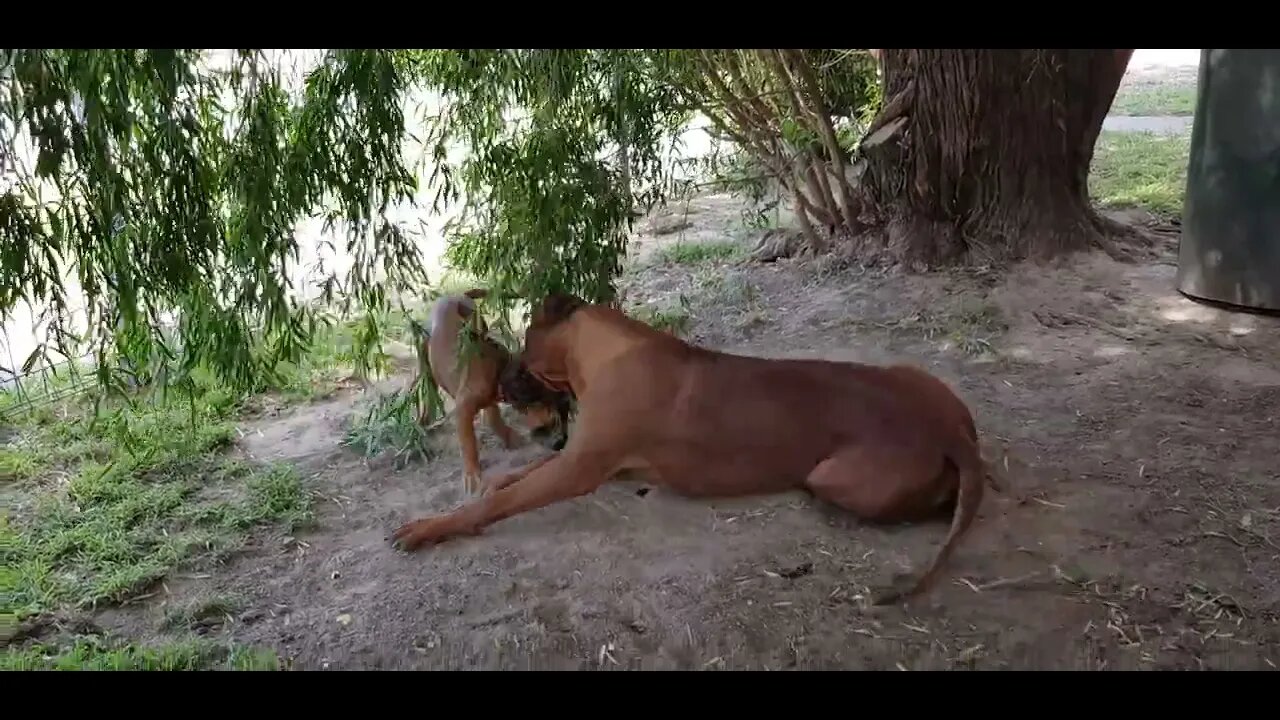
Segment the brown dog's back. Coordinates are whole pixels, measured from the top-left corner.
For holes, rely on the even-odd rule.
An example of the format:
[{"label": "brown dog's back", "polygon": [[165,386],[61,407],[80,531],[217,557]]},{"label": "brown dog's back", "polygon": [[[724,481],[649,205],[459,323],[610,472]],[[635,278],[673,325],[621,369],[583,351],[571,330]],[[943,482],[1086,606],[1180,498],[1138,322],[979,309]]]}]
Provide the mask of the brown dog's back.
[{"label": "brown dog's back", "polygon": [[650,467],[672,491],[692,496],[728,496],[778,492],[805,486],[818,466],[855,448],[872,448],[937,464],[934,470],[915,476],[917,485],[896,487],[895,474],[882,475],[874,468],[851,466],[849,481],[874,492],[899,499],[863,519],[896,522],[933,516],[955,500],[952,528],[931,567],[912,590],[881,599],[885,602],[923,590],[933,579],[971,523],[983,496],[983,464],[977,448],[975,424],[966,406],[945,383],[922,370],[907,366],[887,367],[813,359],[769,359],[711,351],[655,335],[613,360],[612,367],[589,392],[609,399],[610,417],[585,420],[611,423],[613,432],[638,432],[634,465]]},{"label": "brown dog's back", "polygon": [[[665,466],[674,490],[680,491],[688,477],[688,491],[700,494],[721,490],[732,493],[744,484],[770,491],[801,484],[815,465],[846,446],[864,442],[889,442],[929,448],[946,423],[924,408],[925,392],[902,392],[912,381],[882,368],[826,360],[768,359],[709,351],[684,344],[657,341],[617,359],[612,377],[626,378],[625,384],[608,383],[590,390],[608,397],[613,407],[637,408],[629,415],[662,418],[661,422],[646,424],[647,446],[655,455],[656,465]],[[731,468],[718,483],[714,466]]]}]

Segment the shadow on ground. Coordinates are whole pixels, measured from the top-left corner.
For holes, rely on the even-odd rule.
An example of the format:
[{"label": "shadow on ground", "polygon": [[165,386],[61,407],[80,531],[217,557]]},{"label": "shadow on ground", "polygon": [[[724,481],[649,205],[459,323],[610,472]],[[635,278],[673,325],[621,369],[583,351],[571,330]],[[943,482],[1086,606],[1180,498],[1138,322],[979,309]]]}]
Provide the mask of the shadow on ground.
[{"label": "shadow on ground", "polygon": [[[914,607],[864,608],[864,594],[928,563],[945,532],[944,524],[884,529],[862,526],[800,494],[727,502],[684,501],[630,481],[500,523],[481,536],[410,555],[392,552],[384,538],[399,522],[461,502],[461,472],[451,426],[443,432],[440,458],[400,469],[384,460],[369,462],[337,445],[361,398],[354,391],[244,428],[241,452],[297,462],[317,495],[318,526],[306,535],[260,539],[256,550],[213,576],[174,578],[151,604],[110,611],[99,622],[134,638],[164,639],[166,612],[200,598],[237,597],[239,610],[203,632],[274,649],[299,668],[1215,668],[1270,668],[1276,662],[1280,495],[1274,452],[1280,403],[1280,321],[1197,306],[1175,294],[1171,263],[1125,265],[1094,254],[1058,266],[922,277],[839,268],[832,259],[748,265],[714,252],[689,265],[640,263],[627,280],[631,307],[684,304],[691,340],[738,353],[920,363],[955,385],[974,408],[987,454],[1007,475],[1008,495],[991,497],[939,590]],[[528,460],[539,450],[501,451],[485,429],[480,430],[487,470]],[[733,216],[711,195],[695,213],[724,220]],[[672,232],[637,243],[651,251],[683,239]]]}]

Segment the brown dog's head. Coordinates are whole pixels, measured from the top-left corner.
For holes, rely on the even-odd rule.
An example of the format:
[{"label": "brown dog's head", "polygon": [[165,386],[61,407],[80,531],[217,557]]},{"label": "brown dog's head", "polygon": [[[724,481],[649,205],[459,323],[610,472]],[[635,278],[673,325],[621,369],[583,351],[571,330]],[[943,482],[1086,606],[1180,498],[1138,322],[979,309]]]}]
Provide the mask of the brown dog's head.
[{"label": "brown dog's head", "polygon": [[551,293],[533,310],[527,330],[520,364],[544,383],[558,389],[569,388],[569,373],[566,359],[567,349],[567,322],[573,313],[586,305],[583,300],[567,293]]},{"label": "brown dog's head", "polygon": [[503,399],[517,411],[534,439],[542,445],[556,451],[561,450],[566,443],[571,411],[572,396],[569,392],[552,389],[540,381],[519,361],[511,361],[504,369],[500,377],[500,385]]}]

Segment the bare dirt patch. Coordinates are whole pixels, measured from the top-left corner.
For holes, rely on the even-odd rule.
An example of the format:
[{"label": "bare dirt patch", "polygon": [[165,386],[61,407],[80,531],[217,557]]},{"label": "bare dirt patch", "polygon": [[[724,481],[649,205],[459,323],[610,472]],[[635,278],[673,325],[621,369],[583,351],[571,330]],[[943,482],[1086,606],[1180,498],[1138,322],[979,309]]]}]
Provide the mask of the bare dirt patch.
[{"label": "bare dirt patch", "polygon": [[[929,561],[946,526],[865,527],[801,494],[723,502],[687,501],[630,481],[500,523],[484,534],[406,556],[390,550],[385,535],[405,519],[449,509],[464,499],[453,425],[443,427],[437,459],[400,468],[339,447],[344,425],[367,399],[353,390],[246,425],[237,446],[254,457],[298,462],[317,496],[315,528],[294,537],[264,538],[221,572],[172,582],[151,603],[114,611],[99,623],[135,638],[171,638],[177,617],[191,619],[207,634],[274,649],[296,668],[907,668],[1273,668],[1280,639],[1280,483],[1273,448],[1280,411],[1280,320],[1196,306],[1175,293],[1171,262],[1129,266],[1094,254],[1055,266],[916,277],[839,267],[835,260],[749,264],[718,256],[690,265],[638,263],[628,278],[628,304],[679,305],[689,314],[688,334],[699,343],[743,353],[919,363],[955,385],[974,409],[987,453],[1006,472],[1009,494],[989,498],[947,581],[917,607],[863,608],[864,594]],[[747,242],[725,197],[710,196],[691,214],[717,218],[721,226],[699,222],[700,240]],[[479,431],[486,471],[532,459],[536,447],[506,453],[483,426]],[[679,231],[641,238],[641,249],[682,241]]]}]

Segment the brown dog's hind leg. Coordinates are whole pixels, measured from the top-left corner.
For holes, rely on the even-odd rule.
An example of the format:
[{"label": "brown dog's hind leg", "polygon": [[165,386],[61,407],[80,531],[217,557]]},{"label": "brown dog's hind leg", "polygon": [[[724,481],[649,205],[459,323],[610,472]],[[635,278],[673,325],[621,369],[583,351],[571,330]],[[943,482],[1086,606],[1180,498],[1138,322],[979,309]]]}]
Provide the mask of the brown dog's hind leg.
[{"label": "brown dog's hind leg", "polygon": [[910,522],[924,519],[941,512],[954,494],[956,473],[946,473],[942,455],[890,446],[855,446],[841,451],[823,461],[812,470],[804,484],[816,496],[847,510],[864,520],[874,522]]},{"label": "brown dog's hind leg", "polygon": [[490,428],[498,437],[506,449],[514,449],[524,444],[522,439],[505,423],[496,404],[492,404],[485,407],[483,411],[486,422]]},{"label": "brown dog's hind leg", "polygon": [[806,479],[806,485],[815,495],[850,511],[862,519],[874,522],[909,522],[925,520],[937,515],[952,505],[960,482],[969,477],[976,477],[979,494],[975,497],[960,495],[949,534],[943,548],[923,576],[907,591],[892,589],[877,594],[872,604],[881,605],[922,592],[931,585],[960,536],[967,528],[980,495],[983,480],[978,467],[971,468],[969,476],[948,466],[944,454],[926,447],[914,448],[884,445],[848,448],[820,463]]}]

